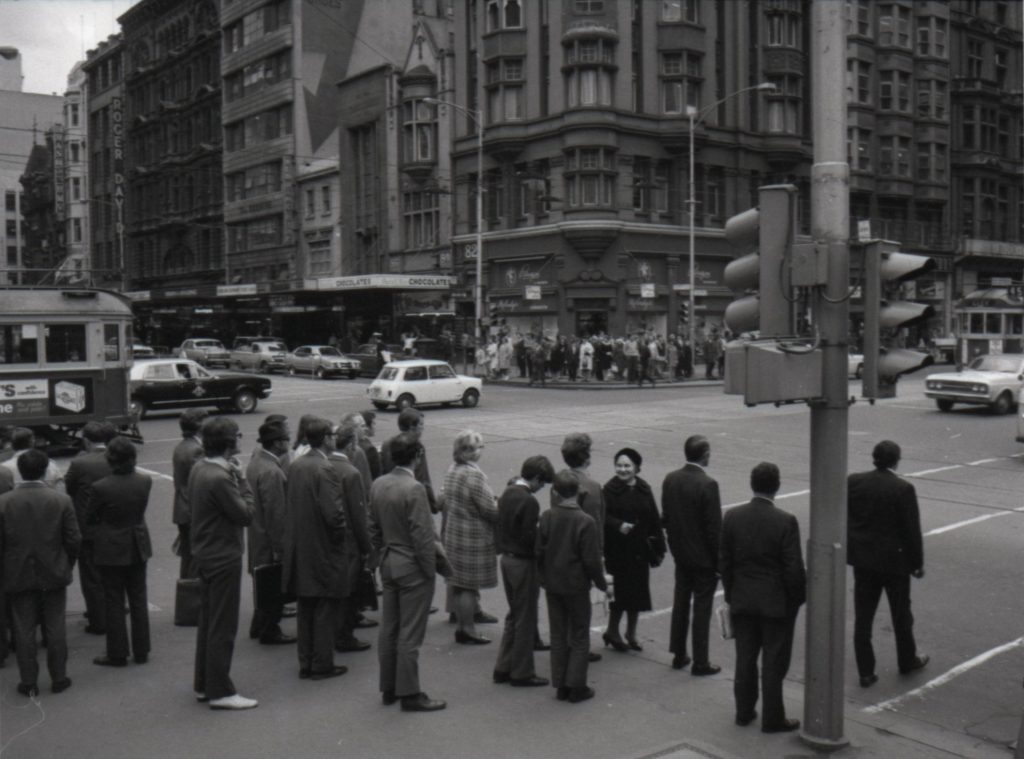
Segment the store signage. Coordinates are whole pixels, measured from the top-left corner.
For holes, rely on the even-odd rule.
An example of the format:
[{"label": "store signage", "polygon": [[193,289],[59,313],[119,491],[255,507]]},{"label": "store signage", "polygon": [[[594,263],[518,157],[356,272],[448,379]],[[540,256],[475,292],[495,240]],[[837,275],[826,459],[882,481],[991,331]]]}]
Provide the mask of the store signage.
[{"label": "store signage", "polygon": [[655,287],[654,283],[641,283],[640,288],[640,292],[641,298],[647,299],[651,299],[655,298]]},{"label": "store signage", "polygon": [[542,299],[541,287],[538,285],[526,285],[524,296],[526,300],[531,300],[536,301]]},{"label": "store signage", "polygon": [[122,237],[121,243],[123,246],[124,224],[125,181],[124,170],[124,122],[123,101],[121,97],[113,97],[110,104],[111,120],[111,131],[113,139],[113,169],[114,191],[114,203],[116,210],[116,233]]},{"label": "store signage", "polygon": [[151,300],[151,291],[147,290],[143,291],[129,291],[122,293],[132,301],[147,301]]},{"label": "store signage", "polygon": [[453,277],[438,275],[414,275],[373,274],[341,277],[317,278],[317,290],[396,289],[449,289],[453,283]]},{"label": "store signage", "polygon": [[627,309],[631,311],[641,311],[664,310],[664,307],[656,306],[651,300],[643,298],[638,298],[630,297],[627,301]]},{"label": "store signage", "polygon": [[871,224],[870,220],[858,220],[857,225],[857,231],[858,241],[864,242],[872,239],[871,232]]},{"label": "store signage", "polygon": [[54,185],[54,211],[58,220],[62,223],[65,217],[65,207],[66,197],[65,193],[66,163],[66,134],[60,126],[54,126],[52,134]]},{"label": "store signage", "polygon": [[168,297],[198,297],[198,290],[194,288],[183,288],[185,289],[171,290],[166,291],[165,296]]},{"label": "store signage", "polygon": [[253,295],[257,294],[257,284],[239,284],[237,285],[218,285],[216,291],[218,297]]},{"label": "store signage", "polygon": [[540,260],[505,262],[499,266],[498,278],[501,286],[513,289],[521,286],[546,284],[547,282],[542,273],[546,265],[551,259]]}]

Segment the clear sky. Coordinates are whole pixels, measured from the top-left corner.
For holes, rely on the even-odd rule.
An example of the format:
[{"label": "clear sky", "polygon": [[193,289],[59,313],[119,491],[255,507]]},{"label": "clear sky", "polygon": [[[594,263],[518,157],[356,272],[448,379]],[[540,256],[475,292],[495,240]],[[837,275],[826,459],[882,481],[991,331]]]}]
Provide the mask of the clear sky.
[{"label": "clear sky", "polygon": [[85,58],[85,52],[120,29],[116,19],[138,0],[0,0],[0,46],[12,46],[18,48],[22,58],[23,90],[27,92],[64,94],[68,74],[75,63]]}]

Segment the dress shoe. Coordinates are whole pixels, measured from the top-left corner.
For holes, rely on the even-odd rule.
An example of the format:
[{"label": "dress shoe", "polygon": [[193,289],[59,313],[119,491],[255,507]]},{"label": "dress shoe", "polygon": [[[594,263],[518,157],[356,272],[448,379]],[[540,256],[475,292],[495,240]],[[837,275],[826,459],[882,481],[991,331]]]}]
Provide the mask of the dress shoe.
[{"label": "dress shoe", "polygon": [[283,607],[281,614],[282,618],[291,618],[296,617],[297,613],[297,608],[293,605],[287,605]]},{"label": "dress shoe", "polygon": [[576,688],[571,688],[568,697],[568,701],[571,703],[578,703],[593,698],[596,694],[594,689],[586,686],[582,687]]},{"label": "dress shoe", "polygon": [[483,611],[479,611],[474,614],[474,623],[479,624],[494,624],[499,622],[499,619],[495,616]]},{"label": "dress shoe", "polygon": [[398,698],[393,690],[390,690],[382,692],[382,701],[383,705],[388,706],[392,705],[398,701]]},{"label": "dress shoe", "polygon": [[930,656],[926,655],[922,656],[918,656],[911,662],[910,666],[900,669],[900,673],[905,675],[924,668],[930,660]]},{"label": "dress shoe", "polygon": [[310,679],[314,681],[320,681],[344,675],[348,670],[347,666],[337,665],[328,670],[320,672],[311,672]]},{"label": "dress shoe", "polygon": [[299,673],[299,679],[305,680],[310,678],[312,674],[311,670],[307,668],[300,668]]},{"label": "dress shoe", "polygon": [[282,645],[293,644],[297,642],[297,638],[293,636],[289,636],[282,633],[276,635],[260,638],[258,642],[262,645]]},{"label": "dress shoe", "polygon": [[51,689],[54,694],[60,693],[68,689],[72,684],[72,680],[66,677],[52,683]]},{"label": "dress shoe", "polygon": [[202,692],[197,691],[193,693],[197,702],[202,703],[207,703],[209,700],[206,694]]},{"label": "dress shoe", "polygon": [[684,668],[692,662],[691,658],[686,655],[681,656],[675,656],[672,661],[671,665],[673,669],[680,670]]},{"label": "dress shoe", "polygon": [[434,614],[438,612],[439,611],[438,607],[434,606],[431,606],[428,611],[428,614]]},{"label": "dress shoe", "polygon": [[859,683],[862,688],[866,688],[870,687],[875,684],[878,680],[878,676],[875,674],[870,674],[872,675],[860,676]]},{"label": "dress shoe", "polygon": [[800,727],[800,721],[796,719],[784,719],[782,722],[774,725],[764,725],[761,729],[763,733],[775,733],[790,732],[796,730]]},{"label": "dress shoe", "polygon": [[708,663],[700,665],[694,664],[691,669],[691,674],[695,676],[709,676],[717,674],[721,671],[721,667],[717,665]]},{"label": "dress shoe", "polygon": [[340,653],[357,652],[365,651],[371,648],[371,642],[360,640],[354,637],[350,639],[335,645],[335,651]]},{"label": "dress shoe", "polygon": [[469,634],[460,629],[455,631],[455,642],[460,644],[473,645],[480,645],[489,644],[492,640],[481,636]]},{"label": "dress shoe", "polygon": [[114,658],[107,656],[100,656],[93,659],[93,663],[100,666],[119,667],[125,667],[127,664],[127,658]]},{"label": "dress shoe", "polygon": [[210,700],[209,705],[211,709],[220,710],[242,710],[254,708],[259,705],[257,700],[244,697],[237,693],[230,696]]},{"label": "dress shoe", "polygon": [[501,684],[508,683],[511,678],[509,673],[495,670],[492,675],[493,682],[497,684]]},{"label": "dress shoe", "polygon": [[101,627],[91,624],[87,624],[85,628],[84,628],[86,633],[94,635],[105,635],[106,633],[105,629]]},{"label": "dress shoe", "polygon": [[602,660],[602,654],[592,651],[588,652],[588,662],[597,662]]},{"label": "dress shoe", "polygon": [[533,651],[537,652],[551,651],[551,645],[540,640],[534,641]]},{"label": "dress shoe", "polygon": [[745,717],[740,717],[738,714],[735,720],[735,724],[742,727],[745,727],[749,725],[756,719],[758,715],[756,710],[753,710],[749,716]]},{"label": "dress shoe", "polygon": [[401,708],[403,711],[418,712],[426,712],[442,710],[446,708],[446,702],[442,700],[431,699],[426,693],[422,692],[412,696],[407,696],[402,698]]},{"label": "dress shoe", "polygon": [[356,621],[354,628],[364,629],[376,627],[379,625],[379,621],[364,617]]},{"label": "dress shoe", "polygon": [[28,697],[38,696],[38,688],[36,684],[31,684],[19,683],[17,686],[17,692],[22,695]]},{"label": "dress shoe", "polygon": [[148,662],[148,654],[138,654],[133,657],[136,664],[144,664]]},{"label": "dress shoe", "polygon": [[570,689],[567,687],[558,687],[556,690],[556,696],[557,700],[562,701],[568,701],[570,694]]},{"label": "dress shoe", "polygon": [[610,647],[619,652],[624,652],[628,651],[628,645],[620,638],[611,636],[607,633],[602,635],[602,639],[606,647]]},{"label": "dress shoe", "polygon": [[511,685],[517,687],[536,687],[547,686],[551,683],[547,678],[543,678],[535,675],[527,678],[513,678],[509,680]]},{"label": "dress shoe", "polygon": [[627,636],[626,641],[629,649],[640,652],[640,651],[644,651],[642,645],[634,638]]}]

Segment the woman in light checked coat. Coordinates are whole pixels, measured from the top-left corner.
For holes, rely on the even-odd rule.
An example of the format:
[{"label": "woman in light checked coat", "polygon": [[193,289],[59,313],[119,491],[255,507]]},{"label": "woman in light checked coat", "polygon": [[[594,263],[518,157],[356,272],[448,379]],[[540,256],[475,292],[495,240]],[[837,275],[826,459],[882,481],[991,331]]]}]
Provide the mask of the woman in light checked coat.
[{"label": "woman in light checked coat", "polygon": [[488,483],[487,477],[477,464],[484,447],[482,436],[470,429],[457,434],[453,444],[453,463],[445,476],[442,497],[445,515],[443,543],[454,571],[448,582],[454,592],[455,610],[458,627],[455,633],[455,642],[465,644],[489,644],[489,639],[477,635],[473,619],[478,606],[480,589],[497,587],[497,563],[494,532],[498,514],[495,496]]}]

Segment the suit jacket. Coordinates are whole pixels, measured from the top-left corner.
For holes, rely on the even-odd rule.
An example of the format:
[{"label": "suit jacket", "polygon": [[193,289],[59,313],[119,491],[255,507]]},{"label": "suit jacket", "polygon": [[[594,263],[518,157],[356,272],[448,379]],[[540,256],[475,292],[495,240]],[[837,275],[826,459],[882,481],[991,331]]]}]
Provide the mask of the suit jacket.
[{"label": "suit jacket", "polygon": [[799,524],[794,516],[776,507],[769,499],[755,496],[750,502],[729,511],[724,517],[720,550],[720,570],[726,601],[733,613],[776,618],[784,618],[795,614],[806,599],[806,575],[800,547]]},{"label": "suit jacket", "polygon": [[848,478],[848,542],[847,563],[852,566],[883,573],[908,574],[923,567],[923,544],[918,505],[914,486],[889,469],[851,474]]},{"label": "suit jacket", "polygon": [[689,464],[668,474],[663,482],[662,493],[662,521],[667,535],[668,545],[677,567],[713,571],[717,569],[722,516],[718,484],[700,466]]},{"label": "suit jacket", "polygon": [[433,578],[436,571],[437,542],[425,487],[405,467],[398,467],[374,481],[370,495],[369,530],[371,545],[379,555],[382,578],[386,581],[418,576],[425,581]]},{"label": "suit jacket", "polygon": [[345,562],[345,542],[346,524],[341,483],[325,453],[314,449],[289,464],[287,495],[289,512],[284,549],[284,589],[301,597],[342,598],[347,594],[348,580]]},{"label": "suit jacket", "polygon": [[549,593],[568,595],[588,592],[592,584],[603,590],[607,589],[597,537],[597,527],[592,517],[584,512],[575,502],[560,502],[542,514],[539,521],[535,546],[536,559],[541,583]]},{"label": "suit jacket", "polygon": [[191,509],[190,523],[193,560],[200,571],[212,573],[240,563],[244,550],[243,528],[250,524],[253,516],[253,495],[247,480],[230,468],[223,458],[202,458],[192,468],[188,479],[187,500]]},{"label": "suit jacket", "polygon": [[174,487],[174,495],[172,519],[173,523],[179,525],[189,525],[191,517],[191,509],[188,499],[188,485],[190,473],[195,463],[203,458],[203,449],[199,441],[193,436],[182,440],[175,448],[172,457],[172,467]]},{"label": "suit jacket", "polygon": [[347,529],[345,536],[345,557],[348,585],[346,596],[355,591],[355,584],[363,565],[363,557],[369,555],[371,551],[367,521],[367,506],[362,475],[349,458],[344,453],[336,452],[329,459],[341,484]]},{"label": "suit jacket", "polygon": [[13,490],[14,486],[14,480],[13,473],[5,467],[0,466],[0,494],[2,494]]},{"label": "suit jacket", "polygon": [[369,464],[371,475],[371,479],[376,480],[382,473],[380,454],[373,442],[368,438],[362,438],[359,442],[359,446],[365,455]]},{"label": "suit jacket", "polygon": [[[432,486],[427,458],[425,449],[414,471],[416,480],[424,485],[431,513],[438,513],[439,509]],[[395,466],[391,458],[390,449],[392,439],[389,439],[382,444],[380,453],[382,473],[390,473]]]},{"label": "suit jacket", "polygon": [[71,498],[38,481],[24,483],[0,497],[0,549],[3,559],[3,588],[8,593],[33,590],[57,590],[70,584],[72,580],[71,567],[79,552],[81,538]]},{"label": "suit jacket", "polygon": [[128,475],[112,474],[93,483],[86,509],[86,520],[93,526],[94,544],[94,563],[98,566],[128,566],[146,561],[152,556],[151,539],[144,519],[152,485],[152,478],[137,472]]},{"label": "suit jacket", "polygon": [[[575,475],[579,485],[577,498],[580,508],[594,519],[598,530],[598,537],[599,547],[603,552],[605,540],[606,504],[604,491],[600,483],[590,477],[585,469],[574,468],[569,470]],[[559,498],[552,488],[550,492],[550,507],[558,505]]]},{"label": "suit jacket", "polygon": [[65,475],[65,484],[66,492],[72,499],[82,535],[83,542],[91,541],[93,537],[94,527],[86,517],[86,509],[90,495],[90,485],[112,473],[104,449],[81,452],[72,460]]},{"label": "suit jacket", "polygon": [[246,477],[253,492],[254,517],[248,528],[248,568],[251,573],[254,567],[273,562],[275,555],[280,561],[283,556],[284,534],[288,512],[286,496],[287,477],[282,461],[261,447],[252,456],[246,471]]},{"label": "suit jacket", "polygon": [[539,502],[526,484],[520,481],[515,481],[506,488],[498,500],[498,519],[495,531],[496,552],[521,558],[534,558],[537,528],[540,512]]}]

